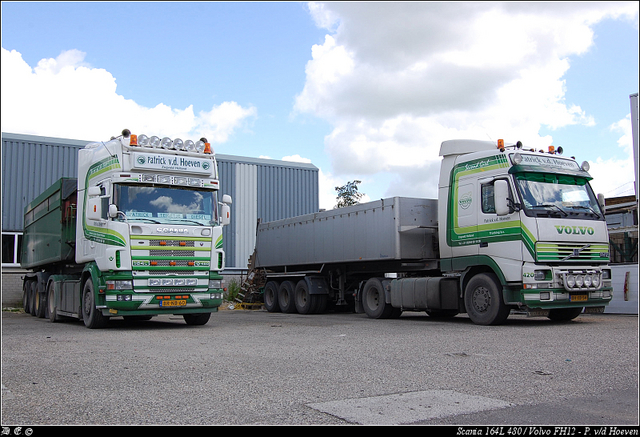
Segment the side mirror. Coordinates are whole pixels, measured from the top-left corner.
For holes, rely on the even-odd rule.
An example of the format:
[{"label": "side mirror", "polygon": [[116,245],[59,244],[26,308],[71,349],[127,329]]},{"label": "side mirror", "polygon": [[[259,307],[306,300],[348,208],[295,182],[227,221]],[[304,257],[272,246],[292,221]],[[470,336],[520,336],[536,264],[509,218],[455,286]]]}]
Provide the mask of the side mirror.
[{"label": "side mirror", "polygon": [[221,211],[221,223],[224,227],[225,226],[230,224],[230,206],[226,203],[225,202],[222,206]]},{"label": "side mirror", "polygon": [[494,195],[495,209],[498,216],[502,216],[510,214],[510,209],[508,205],[508,199],[509,193],[508,182],[505,180],[496,180],[494,184]]},{"label": "side mirror", "polygon": [[110,218],[116,218],[118,215],[118,210],[117,205],[113,204],[110,204],[109,207],[108,214]]},{"label": "side mirror", "polygon": [[92,187],[88,187],[87,191],[88,197],[93,197],[101,195],[101,188],[97,186],[90,186]]},{"label": "side mirror", "polygon": [[225,194],[222,198],[222,202],[226,204],[232,204],[232,199],[230,195]]},{"label": "side mirror", "polygon": [[604,194],[600,193],[597,196],[598,203],[600,207],[602,212],[604,213],[605,209],[605,199]]}]

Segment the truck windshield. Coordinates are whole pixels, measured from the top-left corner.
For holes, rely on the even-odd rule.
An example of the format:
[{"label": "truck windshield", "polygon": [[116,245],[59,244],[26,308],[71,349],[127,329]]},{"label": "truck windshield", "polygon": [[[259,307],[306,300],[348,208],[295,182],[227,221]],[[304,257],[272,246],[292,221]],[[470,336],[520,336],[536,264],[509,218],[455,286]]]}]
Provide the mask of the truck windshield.
[{"label": "truck windshield", "polygon": [[530,216],[540,216],[605,220],[596,197],[585,178],[567,175],[540,173],[519,173],[515,175],[516,185],[526,214]]},{"label": "truck windshield", "polygon": [[154,185],[136,185],[114,184],[114,200],[119,210],[124,216],[120,214],[120,218],[129,221],[136,220],[154,223],[187,223],[210,226],[218,223],[217,200],[217,192],[210,190],[195,189]]}]

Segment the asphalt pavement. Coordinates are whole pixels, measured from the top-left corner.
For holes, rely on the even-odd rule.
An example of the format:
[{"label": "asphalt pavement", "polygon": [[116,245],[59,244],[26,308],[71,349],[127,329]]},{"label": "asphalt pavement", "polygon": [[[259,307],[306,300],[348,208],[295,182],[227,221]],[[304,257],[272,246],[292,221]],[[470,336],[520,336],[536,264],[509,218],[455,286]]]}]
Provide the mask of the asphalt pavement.
[{"label": "asphalt pavement", "polygon": [[181,317],[165,316],[134,323],[114,318],[106,329],[89,330],[79,321],[55,323],[20,313],[2,312],[2,424],[14,426],[61,425],[437,425],[638,425],[638,317],[619,315],[583,315],[568,324],[513,314],[503,326],[476,326],[464,314],[448,320],[433,319],[422,313],[407,313],[395,320],[372,320],[361,314],[308,315],[269,313],[263,310],[227,310],[216,313],[205,326],[187,326]]}]

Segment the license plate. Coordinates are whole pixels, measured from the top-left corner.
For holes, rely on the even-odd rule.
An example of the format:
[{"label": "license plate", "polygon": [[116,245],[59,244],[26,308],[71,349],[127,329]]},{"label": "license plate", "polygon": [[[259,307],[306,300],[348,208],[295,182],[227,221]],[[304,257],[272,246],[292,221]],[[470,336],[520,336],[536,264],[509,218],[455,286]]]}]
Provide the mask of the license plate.
[{"label": "license plate", "polygon": [[570,301],[574,302],[581,301],[586,301],[588,300],[588,296],[586,295],[571,295],[570,297]]},{"label": "license plate", "polygon": [[163,307],[171,307],[182,306],[186,306],[187,301],[185,300],[162,300],[164,301],[160,301],[160,306]]}]

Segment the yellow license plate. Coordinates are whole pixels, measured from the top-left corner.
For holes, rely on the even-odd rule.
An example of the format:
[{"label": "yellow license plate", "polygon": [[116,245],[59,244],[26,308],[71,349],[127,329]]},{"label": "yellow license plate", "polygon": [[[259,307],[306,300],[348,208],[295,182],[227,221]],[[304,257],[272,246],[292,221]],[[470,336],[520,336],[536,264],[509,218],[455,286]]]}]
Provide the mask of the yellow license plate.
[{"label": "yellow license plate", "polygon": [[579,301],[586,301],[588,300],[588,296],[586,295],[571,295],[570,297],[570,301],[574,302]]},{"label": "yellow license plate", "polygon": [[187,301],[185,300],[162,300],[164,301],[160,301],[160,306],[163,307],[171,307],[182,306],[186,306]]}]

